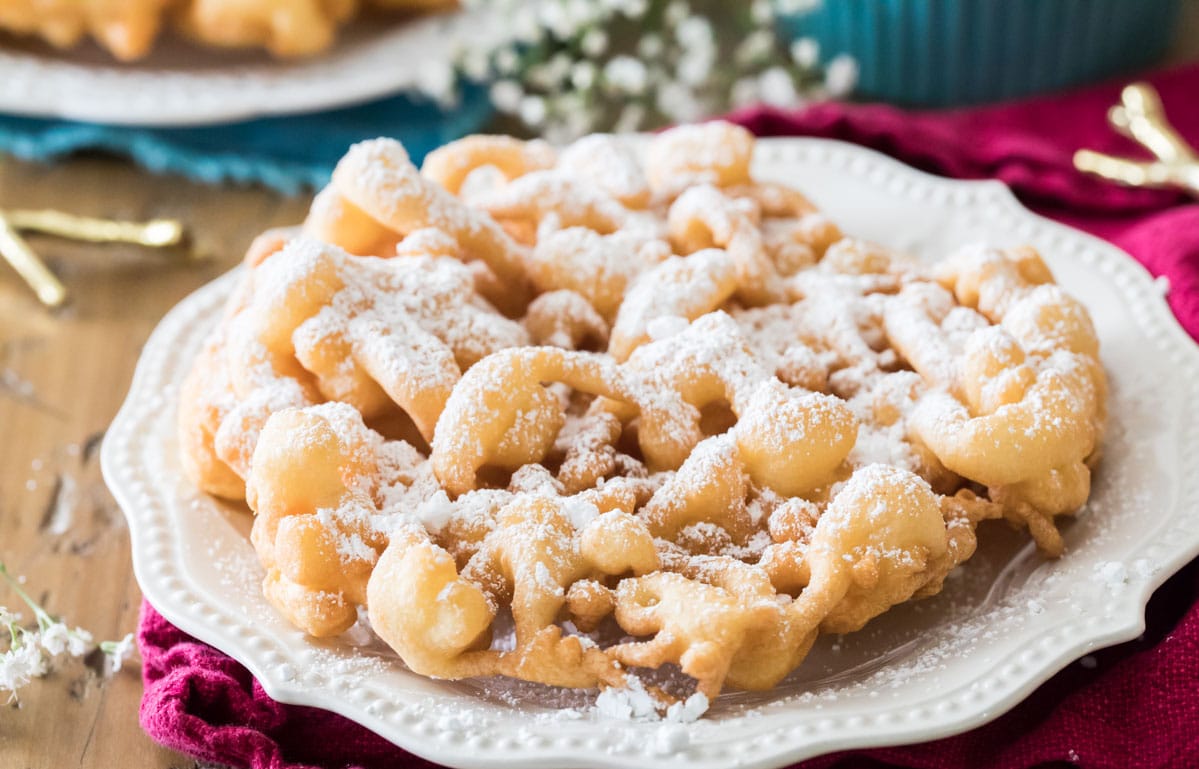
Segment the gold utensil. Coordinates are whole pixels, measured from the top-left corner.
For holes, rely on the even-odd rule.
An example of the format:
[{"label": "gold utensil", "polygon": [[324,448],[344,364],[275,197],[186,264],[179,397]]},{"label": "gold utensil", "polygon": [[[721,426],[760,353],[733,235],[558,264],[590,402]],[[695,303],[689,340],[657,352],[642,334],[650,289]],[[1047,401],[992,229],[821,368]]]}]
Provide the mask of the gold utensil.
[{"label": "gold utensil", "polygon": [[63,304],[67,297],[66,289],[19,233],[30,231],[78,241],[101,243],[119,242],[155,248],[174,246],[184,242],[186,235],[182,222],[169,219],[157,219],[144,222],[134,222],[79,216],[55,210],[0,210],[0,254],[18,273],[34,291],[42,303],[49,307],[57,307]]},{"label": "gold utensil", "polygon": [[0,213],[0,254],[16,271],[34,291],[40,301],[50,308],[61,306],[65,302],[67,294],[64,286],[30,247],[13,226],[6,216]]},{"label": "gold utensil", "polygon": [[1158,92],[1146,83],[1134,83],[1123,89],[1120,104],[1112,107],[1108,114],[1108,120],[1115,130],[1146,147],[1158,160],[1146,161],[1118,157],[1086,149],[1076,152],[1073,159],[1076,168],[1128,186],[1157,188],[1166,187],[1177,187],[1199,197],[1199,156],[1168,122]]},{"label": "gold utensil", "polygon": [[120,242],[151,247],[166,247],[180,244],[184,238],[184,227],[178,220],[158,219],[142,222],[120,221],[74,215],[54,210],[10,210],[4,213],[12,226],[19,230],[43,233],[75,240],[102,243]]}]

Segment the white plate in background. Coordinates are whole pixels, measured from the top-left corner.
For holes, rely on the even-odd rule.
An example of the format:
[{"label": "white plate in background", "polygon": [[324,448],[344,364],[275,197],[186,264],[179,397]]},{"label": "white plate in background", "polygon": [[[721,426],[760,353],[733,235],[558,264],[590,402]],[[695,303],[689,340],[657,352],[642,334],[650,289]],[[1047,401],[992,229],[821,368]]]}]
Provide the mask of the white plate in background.
[{"label": "white plate in background", "polygon": [[260,50],[248,51],[212,48],[190,43],[167,30],[148,57],[135,63],[119,63],[90,40],[63,52],[41,43],[5,36],[0,47],[0,112],[34,117],[58,118],[117,125],[173,127],[233,122],[258,117],[327,110],[413,89],[422,76],[422,68],[446,64],[452,55],[456,44],[480,25],[473,12],[455,11],[400,20],[374,14],[343,27],[330,51],[316,57],[281,61]]}]

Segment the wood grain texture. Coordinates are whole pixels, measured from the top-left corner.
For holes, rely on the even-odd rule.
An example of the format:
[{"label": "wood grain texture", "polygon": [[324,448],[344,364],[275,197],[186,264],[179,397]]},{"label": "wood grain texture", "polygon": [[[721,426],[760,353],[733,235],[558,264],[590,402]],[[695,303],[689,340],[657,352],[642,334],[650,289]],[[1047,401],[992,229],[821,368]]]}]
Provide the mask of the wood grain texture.
[{"label": "wood grain texture", "polygon": [[[0,557],[12,572],[26,576],[28,587],[50,612],[92,631],[98,639],[118,639],[135,628],[141,596],[132,574],[125,522],[99,476],[99,439],[124,398],[141,346],[161,316],[184,296],[235,264],[252,238],[268,226],[298,222],[304,215],[308,199],[286,199],[260,189],[217,189],[146,174],[121,161],[91,157],[49,166],[4,162],[0,167],[0,207],[53,207],[80,214],[139,219],[167,216],[185,220],[207,262],[191,263],[184,251],[155,252],[131,247],[82,245],[49,238],[29,239],[71,292],[72,303],[56,313],[44,310],[12,271],[0,262]],[[75,661],[20,691],[20,707],[0,706],[0,769],[79,767],[86,769],[193,767],[194,761],[154,744],[139,728],[137,714],[142,689],[137,662],[105,682]],[[17,598],[0,586],[0,604],[16,609]]]}]

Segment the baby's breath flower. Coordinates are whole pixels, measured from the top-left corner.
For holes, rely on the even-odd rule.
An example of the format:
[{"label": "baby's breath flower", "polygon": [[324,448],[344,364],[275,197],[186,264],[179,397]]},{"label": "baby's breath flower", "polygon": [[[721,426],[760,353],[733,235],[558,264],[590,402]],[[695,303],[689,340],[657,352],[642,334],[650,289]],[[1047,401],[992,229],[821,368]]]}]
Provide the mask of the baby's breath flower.
[{"label": "baby's breath flower", "polygon": [[515,8],[515,14],[509,18],[510,28],[516,41],[522,44],[532,44],[538,42],[543,34],[543,28],[539,23],[535,10],[527,6]]},{"label": "baby's breath flower", "polygon": [[494,53],[493,58],[493,63],[496,70],[503,75],[508,75],[514,73],[520,65],[520,59],[516,51],[510,48],[502,48]]},{"label": "baby's breath flower", "polygon": [[770,0],[753,0],[750,6],[751,17],[754,23],[763,26],[770,24],[774,20],[775,7]]},{"label": "baby's breath flower", "polygon": [[647,84],[647,71],[645,65],[633,57],[622,55],[609,60],[603,70],[605,80],[615,90],[626,94],[635,95],[642,93],[645,89]]},{"label": "baby's breath flower", "polygon": [[109,673],[114,674],[120,671],[125,660],[131,656],[134,648],[133,636],[131,632],[119,641],[105,641],[100,644],[100,649],[105,655],[105,665]]},{"label": "baby's breath flower", "polygon": [[[18,624],[20,616],[0,606],[0,625],[6,627],[10,640],[9,649],[0,655],[0,691],[8,691],[14,699],[18,689],[50,671],[53,661],[65,652],[74,657],[84,656],[94,647],[92,634],[81,628],[70,629],[65,623],[46,612],[21,586],[21,581],[11,575],[0,561],[0,578],[32,611],[37,624],[36,629],[28,629]],[[113,672],[120,669],[121,663],[132,651],[132,633],[119,642],[104,642],[100,646],[105,649],[106,661]],[[114,667],[113,655],[117,656]]]},{"label": "baby's breath flower", "polygon": [[743,66],[749,66],[769,59],[775,51],[776,39],[774,34],[771,30],[759,29],[744,38],[737,48],[734,54],[735,61]]},{"label": "baby's breath flower", "polygon": [[759,80],[753,76],[748,76],[739,79],[733,84],[730,97],[733,108],[739,108],[748,106],[759,101],[760,97]]},{"label": "baby's breath flower", "polygon": [[[459,70],[475,81],[493,80],[489,93],[494,107],[548,138],[562,142],[595,130],[632,131],[671,122],[690,121],[746,104],[764,102],[793,107],[810,95],[844,95],[857,77],[851,64],[839,63],[827,74],[820,71],[819,49],[811,39],[788,42],[776,30],[780,15],[804,12],[819,4],[814,0],[751,0],[743,4],[714,0],[461,0],[468,7],[489,8],[505,23],[492,25],[483,33],[489,40],[459,54]],[[435,97],[448,98],[439,88],[452,90],[453,82],[433,81]]]},{"label": "baby's breath flower", "polygon": [[685,84],[695,87],[700,86],[710,78],[715,61],[715,50],[697,48],[686,52],[679,59],[676,69],[677,78]]},{"label": "baby's breath flower", "polygon": [[795,64],[802,68],[808,69],[817,65],[819,61],[819,45],[815,39],[808,37],[801,37],[792,42],[789,51],[791,57]]},{"label": "baby's breath flower", "polygon": [[11,696],[15,696],[16,691],[29,683],[34,676],[33,669],[29,663],[29,654],[24,650],[28,647],[17,647],[0,654],[0,691],[9,691]]},{"label": "baby's breath flower", "polygon": [[608,0],[609,6],[628,18],[633,19],[639,19],[645,15],[649,9],[649,0]]},{"label": "baby's breath flower", "polygon": [[40,641],[42,646],[46,652],[53,656],[59,655],[67,649],[70,632],[66,625],[60,622],[54,622],[42,631],[40,637]]},{"label": "baby's breath flower", "polygon": [[609,14],[601,5],[591,0],[570,0],[571,7],[570,11],[575,20],[575,28],[581,28],[596,24],[604,19]]},{"label": "baby's breath flower", "polygon": [[81,657],[87,654],[94,648],[93,637],[90,632],[82,628],[77,627],[68,634],[67,645],[67,650],[70,655],[74,657]]},{"label": "baby's breath flower", "polygon": [[777,12],[787,15],[799,15],[812,12],[821,6],[823,0],[774,0]]},{"label": "baby's breath flower", "polygon": [[32,677],[43,677],[49,670],[48,662],[39,641],[41,633],[30,633],[22,641],[21,646],[9,651],[15,651],[19,657],[23,657],[23,663],[26,669]]},{"label": "baby's breath flower", "polygon": [[797,105],[800,99],[791,76],[786,70],[780,67],[772,67],[761,74],[758,79],[760,99],[768,105],[779,107],[792,107]]},{"label": "baby's breath flower", "polygon": [[478,82],[487,79],[491,65],[487,52],[483,48],[465,47],[457,57],[464,75],[472,81]]},{"label": "baby's breath flower", "polygon": [[706,17],[693,16],[680,20],[675,27],[675,37],[685,50],[700,48],[708,48],[714,46],[714,31],[711,23]]},{"label": "baby's breath flower", "polygon": [[583,54],[589,57],[594,58],[598,57],[607,51],[609,40],[608,34],[602,29],[597,27],[588,30],[584,33],[580,41],[580,49]]},{"label": "baby's breath flower", "polygon": [[558,39],[568,39],[575,31],[574,20],[568,11],[568,6],[562,2],[547,2],[538,4],[540,24]]},{"label": "baby's breath flower", "polygon": [[52,623],[40,632],[39,637],[42,648],[52,657],[67,653],[74,657],[84,656],[92,647],[92,635],[87,631],[81,628],[70,629],[65,623],[56,621]]},{"label": "baby's breath flower", "polygon": [[647,33],[638,40],[637,47],[637,52],[642,58],[649,59],[657,59],[662,55],[665,47],[663,39],[660,35],[653,33]]},{"label": "baby's breath flower", "polygon": [[614,127],[615,132],[628,132],[635,131],[638,127],[642,125],[645,118],[646,110],[641,104],[633,103],[622,109]]},{"label": "baby's breath flower", "polygon": [[598,75],[598,71],[595,65],[589,61],[577,62],[572,68],[570,77],[572,86],[579,91],[586,91],[591,89],[595,85]]},{"label": "baby's breath flower", "polygon": [[15,696],[17,690],[35,678],[45,675],[48,670],[47,661],[38,642],[38,633],[20,632],[14,640],[9,650],[0,655],[0,690],[10,691],[11,696]]},{"label": "baby's breath flower", "polygon": [[454,69],[445,63],[430,60],[423,63],[417,70],[417,88],[424,94],[432,98],[440,104],[446,106],[453,104],[455,97],[456,77]]},{"label": "baby's breath flower", "polygon": [[830,95],[838,97],[848,95],[856,85],[858,74],[858,64],[852,57],[843,54],[835,57],[828,64],[825,77],[825,84]]},{"label": "baby's breath flower", "polygon": [[561,124],[566,136],[561,143],[582,135],[592,132],[598,128],[599,114],[593,109],[580,107],[576,109],[566,110]]},{"label": "baby's breath flower", "polygon": [[665,9],[664,18],[666,24],[671,27],[677,26],[685,20],[691,15],[691,9],[688,3],[683,0],[672,0]]},{"label": "baby's breath flower", "polygon": [[677,122],[692,122],[702,117],[703,107],[693,91],[681,82],[666,82],[658,89],[655,104],[658,110]]},{"label": "baby's breath flower", "polygon": [[526,79],[529,85],[540,90],[553,90],[563,82],[569,75],[571,64],[569,57],[560,54],[546,62],[530,67],[526,74]]},{"label": "baby's breath flower", "polygon": [[525,93],[518,83],[510,80],[501,80],[494,83],[490,89],[490,98],[495,107],[503,112],[510,113],[516,112],[519,108]]},{"label": "baby's breath flower", "polygon": [[20,620],[20,615],[9,611],[5,606],[0,605],[0,625],[5,625],[5,626],[16,623]]},{"label": "baby's breath flower", "polygon": [[528,125],[534,127],[541,126],[545,121],[547,114],[547,106],[544,98],[537,96],[524,96],[519,104],[518,113],[522,121]]}]

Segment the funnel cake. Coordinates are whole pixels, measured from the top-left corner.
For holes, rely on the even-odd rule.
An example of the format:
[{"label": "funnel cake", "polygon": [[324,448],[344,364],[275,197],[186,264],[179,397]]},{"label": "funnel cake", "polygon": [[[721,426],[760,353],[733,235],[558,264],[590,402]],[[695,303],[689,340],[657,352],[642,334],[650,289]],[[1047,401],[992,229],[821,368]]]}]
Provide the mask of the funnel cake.
[{"label": "funnel cake", "polygon": [[[263,235],[248,254],[242,283],[189,378],[179,410],[185,468],[204,491],[246,501],[255,514],[252,540],[266,571],[264,593],[291,622],[316,637],[342,633],[367,609],[373,629],[415,672],[441,678],[501,675],[552,685],[651,695],[669,713],[697,713],[724,688],[769,689],[797,667],[820,634],[853,632],[896,604],[936,594],[950,571],[973,555],[980,522],[999,518],[1026,530],[1047,557],[1064,549],[1056,522],[1085,503],[1103,432],[1106,392],[1095,333],[1085,309],[1061,289],[1031,248],[966,247],[932,266],[842,234],[800,192],[751,178],[753,138],[739,127],[715,123],[669,131],[641,145],[595,136],[565,149],[495,137],[472,137],[439,149],[419,171],[397,143],[382,138],[351,148],[300,230]],[[670,663],[694,680],[694,692],[647,689],[637,672]]]},{"label": "funnel cake", "polygon": [[391,11],[425,11],[449,6],[450,0],[262,0],[6,0],[0,4],[0,30],[39,37],[59,48],[70,48],[89,36],[121,61],[138,60],[149,53],[163,28],[174,28],[201,44],[218,47],[262,48],[282,58],[312,56],[330,47],[340,27],[354,17],[363,5]]}]

